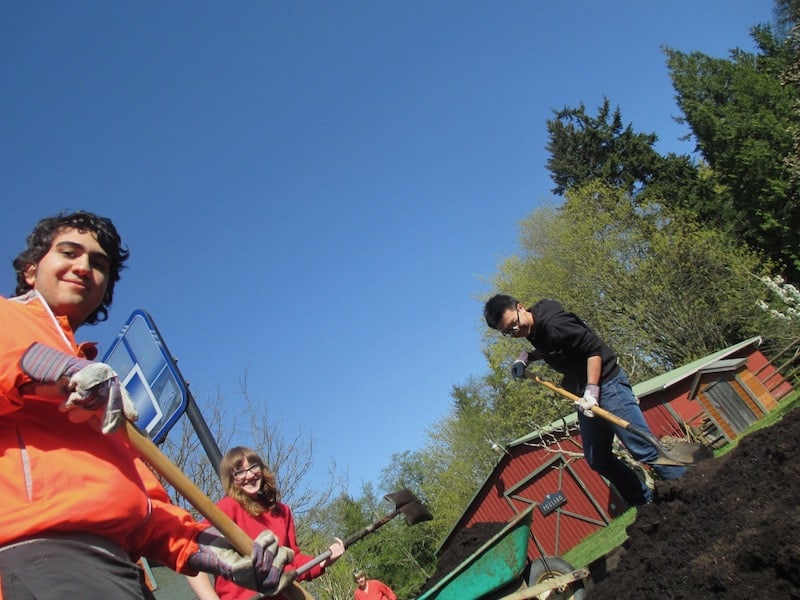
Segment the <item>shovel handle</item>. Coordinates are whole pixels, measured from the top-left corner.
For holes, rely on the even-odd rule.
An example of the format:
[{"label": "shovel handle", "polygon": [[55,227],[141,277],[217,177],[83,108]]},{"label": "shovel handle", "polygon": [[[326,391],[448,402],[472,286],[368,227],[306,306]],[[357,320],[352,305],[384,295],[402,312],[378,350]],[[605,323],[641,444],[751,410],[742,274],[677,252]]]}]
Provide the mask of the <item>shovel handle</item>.
[{"label": "shovel handle", "polygon": [[[342,542],[345,548],[346,548],[382,526],[403,511],[399,508],[364,528]],[[301,575],[328,558],[332,555],[330,548],[315,557],[310,561],[299,567],[296,571],[297,576]]]},{"label": "shovel handle", "polygon": [[[575,402],[579,402],[582,398],[550,382],[543,380],[534,374],[525,373],[526,378],[531,379],[565,397]],[[590,409],[592,413],[613,423],[625,429],[629,429],[632,425],[629,422],[597,405]]]},{"label": "shovel handle", "polygon": [[[668,466],[684,466],[692,464],[698,460],[703,460],[703,456],[697,460],[694,455],[697,449],[686,450],[685,453],[691,452],[693,457],[683,460],[671,455],[651,433],[596,405],[591,408],[592,413],[634,434],[651,445],[657,450],[659,457],[653,464],[658,464]],[[526,372],[524,376],[575,402],[581,400],[578,396],[538,377],[538,375]]]},{"label": "shovel handle", "polygon": [[[602,418],[616,425],[633,433],[661,450],[659,442],[650,434],[613,413],[595,404],[590,410],[593,414]],[[577,403],[581,398],[574,394],[547,381],[543,380],[534,374],[530,374],[526,372],[525,377],[533,380],[540,384]]]},{"label": "shovel handle", "polygon": [[204,517],[225,536],[237,552],[243,556],[248,556],[252,551],[252,541],[247,534],[243,531],[215,504],[173,463],[156,447],[154,443],[131,423],[126,421],[126,427],[129,440],[134,447],[150,466],[181,494]]},{"label": "shovel handle", "polygon": [[[187,499],[194,508],[224,535],[238,553],[244,556],[248,556],[252,553],[253,542],[247,534],[226,514],[215,504],[171,461],[165,456],[151,440],[130,422],[126,420],[126,430],[128,438],[131,444],[148,464],[183,496]],[[312,596],[296,583],[292,582],[282,593],[292,600],[314,600]]]}]

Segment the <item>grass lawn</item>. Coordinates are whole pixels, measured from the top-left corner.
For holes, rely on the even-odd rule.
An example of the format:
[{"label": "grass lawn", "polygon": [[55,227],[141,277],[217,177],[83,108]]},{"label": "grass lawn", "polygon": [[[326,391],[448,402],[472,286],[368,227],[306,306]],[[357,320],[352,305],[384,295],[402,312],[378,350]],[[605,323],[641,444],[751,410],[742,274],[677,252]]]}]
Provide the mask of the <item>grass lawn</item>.
[{"label": "grass lawn", "polygon": [[[582,568],[622,544],[627,538],[626,528],[636,519],[636,508],[631,508],[613,521],[606,527],[592,534],[583,540],[580,544],[564,554],[562,558],[567,561],[575,568]],[[796,391],[780,401],[776,409],[755,423],[734,441],[714,451],[715,457],[723,455],[735,448],[742,437],[760,429],[771,426],[782,418],[787,412],[796,407],[800,406],[800,391]]]}]

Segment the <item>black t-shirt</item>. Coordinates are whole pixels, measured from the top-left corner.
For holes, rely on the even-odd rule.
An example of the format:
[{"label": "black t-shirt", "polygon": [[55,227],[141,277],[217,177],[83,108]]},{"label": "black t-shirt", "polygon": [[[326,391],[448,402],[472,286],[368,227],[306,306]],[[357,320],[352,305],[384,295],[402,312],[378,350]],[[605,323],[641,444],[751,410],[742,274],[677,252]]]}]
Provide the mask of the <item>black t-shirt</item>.
[{"label": "black t-shirt", "polygon": [[595,334],[582,319],[573,313],[565,311],[561,304],[553,300],[543,299],[528,309],[533,314],[534,324],[532,333],[527,338],[536,349],[544,353],[544,359],[547,364],[564,375],[562,387],[578,395],[582,394],[586,386],[587,368],[587,359],[592,356],[600,356],[602,360],[601,382],[616,375],[619,369],[614,351]]}]

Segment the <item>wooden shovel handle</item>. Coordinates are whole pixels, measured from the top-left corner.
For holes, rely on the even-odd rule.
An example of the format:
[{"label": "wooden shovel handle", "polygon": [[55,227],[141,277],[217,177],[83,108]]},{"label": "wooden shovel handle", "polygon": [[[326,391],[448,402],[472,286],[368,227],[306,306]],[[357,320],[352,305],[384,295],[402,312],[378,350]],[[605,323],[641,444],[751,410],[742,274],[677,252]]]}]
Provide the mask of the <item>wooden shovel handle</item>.
[{"label": "wooden shovel handle", "polygon": [[[599,406],[600,405],[596,405],[591,408],[592,413],[625,429],[629,429],[631,425],[629,422]],[[550,382],[543,380],[536,375],[526,373],[526,378],[532,379],[538,383],[575,402],[581,401],[580,397]]]},{"label": "wooden shovel handle", "polygon": [[[710,452],[706,452],[700,444],[681,443],[676,445],[672,450],[673,454],[667,451],[653,434],[598,406],[593,406],[590,410],[594,414],[632,433],[655,448],[658,453],[658,458],[649,464],[657,464],[667,466],[687,466],[713,456]],[[537,374],[525,372],[525,377],[538,383],[575,402],[581,400],[578,396],[551,383],[541,379]]]},{"label": "wooden shovel handle", "polygon": [[[220,532],[242,556],[250,556],[253,546],[253,540],[226,514],[215,504],[171,461],[164,455],[152,441],[130,422],[126,421],[126,431],[131,444],[154,470],[159,474]],[[281,592],[292,600],[315,600],[300,584],[293,583]]]}]

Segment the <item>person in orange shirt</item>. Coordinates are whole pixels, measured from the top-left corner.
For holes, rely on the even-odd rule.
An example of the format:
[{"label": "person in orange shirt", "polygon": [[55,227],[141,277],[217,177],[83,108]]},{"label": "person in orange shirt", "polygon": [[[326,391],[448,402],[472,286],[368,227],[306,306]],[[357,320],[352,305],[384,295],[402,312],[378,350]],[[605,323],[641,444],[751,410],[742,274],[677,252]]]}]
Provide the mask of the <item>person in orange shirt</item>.
[{"label": "person in orange shirt", "polygon": [[13,262],[17,277],[16,297],[0,299],[0,514],[0,600],[55,600],[65,598],[153,598],[144,585],[136,560],[144,556],[188,575],[203,571],[235,580],[261,593],[275,593],[288,582],[281,580],[282,568],[292,557],[291,549],[280,547],[274,534],[260,531],[250,557],[239,556],[213,527],[195,522],[190,513],[170,503],[167,492],[128,441],[123,425],[126,418],[135,419],[134,409],[110,366],[92,361],[98,353],[93,343],[76,344],[75,331],[84,324],[95,324],[107,318],[115,286],[129,254],[111,220],[81,211],[42,219],[27,238],[27,246]]},{"label": "person in orange shirt", "polygon": [[[250,448],[238,446],[227,451],[221,459],[219,470],[221,481],[226,494],[217,504],[244,532],[253,535],[266,528],[274,533],[280,545],[288,547],[293,551],[294,558],[285,568],[294,570],[311,561],[315,557],[302,553],[298,545],[292,512],[288,505],[280,502],[275,477],[258,454]],[[246,600],[252,598],[252,592],[228,580],[216,578],[213,588],[208,577],[202,574],[187,579],[200,600]],[[297,581],[306,581],[321,576],[329,566],[341,557],[345,549],[342,541],[337,538],[329,548],[331,555],[321,563],[312,567],[298,577]]]},{"label": "person in orange shirt", "polygon": [[355,600],[397,600],[397,597],[391,588],[379,580],[375,579],[367,579],[366,571],[361,570],[354,572],[354,579],[357,585],[354,595]]}]

